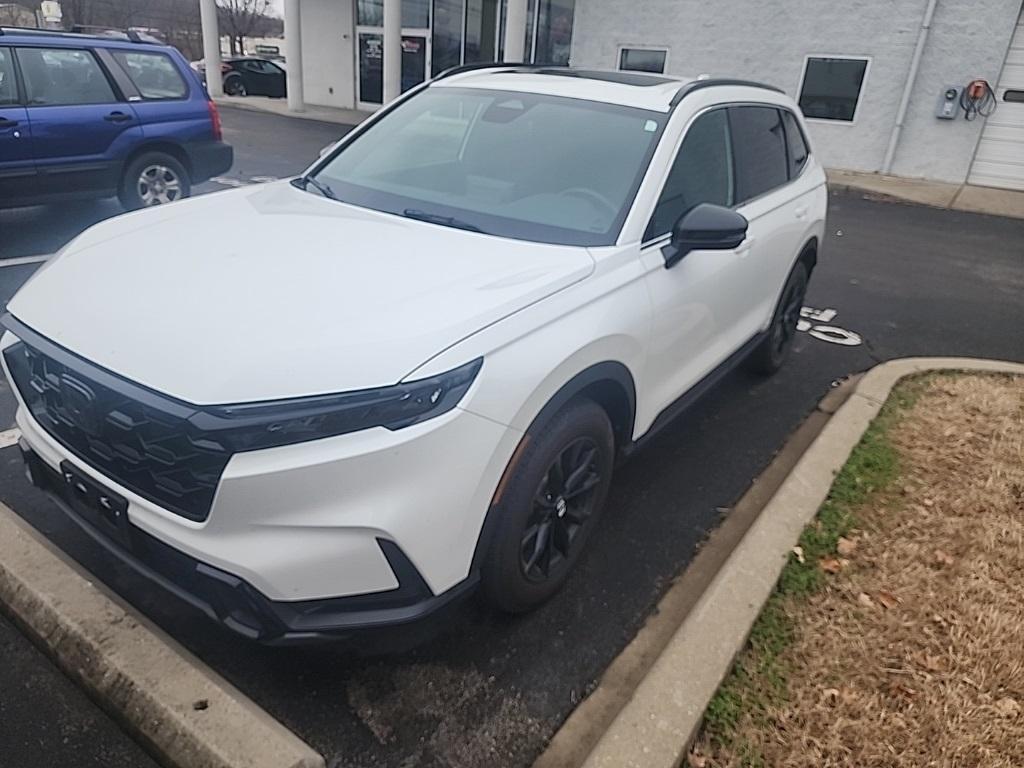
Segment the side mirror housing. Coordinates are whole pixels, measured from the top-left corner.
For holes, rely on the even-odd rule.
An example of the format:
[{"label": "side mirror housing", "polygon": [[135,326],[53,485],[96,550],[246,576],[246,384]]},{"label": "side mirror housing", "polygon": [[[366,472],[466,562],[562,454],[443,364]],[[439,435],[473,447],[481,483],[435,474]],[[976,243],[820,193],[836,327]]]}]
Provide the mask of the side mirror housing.
[{"label": "side mirror housing", "polygon": [[679,219],[673,228],[671,241],[663,250],[666,268],[671,268],[693,250],[732,250],[739,247],[746,238],[748,222],[742,215],[731,209],[721,206],[703,202],[693,208]]}]

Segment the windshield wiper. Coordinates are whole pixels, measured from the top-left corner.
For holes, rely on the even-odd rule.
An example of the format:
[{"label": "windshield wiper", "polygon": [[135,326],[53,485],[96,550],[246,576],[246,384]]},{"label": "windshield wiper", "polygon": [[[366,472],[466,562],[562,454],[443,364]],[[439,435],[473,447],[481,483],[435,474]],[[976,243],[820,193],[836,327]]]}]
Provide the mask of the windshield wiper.
[{"label": "windshield wiper", "polygon": [[311,176],[301,176],[292,181],[293,186],[305,190],[311,185],[322,195],[327,198],[333,200],[338,200],[337,196],[330,187]]},{"label": "windshield wiper", "polygon": [[403,216],[420,221],[428,222],[479,233],[485,232],[475,225],[452,217],[436,214],[432,214],[421,210],[409,208],[403,211]]}]

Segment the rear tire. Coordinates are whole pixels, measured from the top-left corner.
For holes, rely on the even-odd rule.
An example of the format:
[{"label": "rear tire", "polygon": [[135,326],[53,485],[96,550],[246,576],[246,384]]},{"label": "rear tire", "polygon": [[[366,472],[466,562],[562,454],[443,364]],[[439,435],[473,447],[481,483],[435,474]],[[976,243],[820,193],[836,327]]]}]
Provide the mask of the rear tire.
[{"label": "rear tire", "polygon": [[241,77],[236,75],[225,79],[223,86],[224,94],[231,96],[244,97],[248,95],[246,87]]},{"label": "rear tire", "polygon": [[805,265],[799,261],[791,272],[784,287],[767,333],[765,337],[748,358],[748,366],[753,372],[768,376],[776,373],[786,361],[792,346],[805,296],[808,282],[808,274]]},{"label": "rear tire", "polygon": [[550,421],[527,434],[524,448],[506,471],[502,493],[488,514],[497,516],[497,521],[481,571],[483,595],[490,604],[505,612],[516,613],[532,610],[553,596],[561,587],[580,556],[598,523],[610,483],[614,457],[614,438],[611,424],[605,411],[593,401],[581,399],[569,404]]},{"label": "rear tire", "polygon": [[190,196],[191,188],[189,176],[185,169],[179,161],[170,155],[162,152],[146,152],[129,163],[123,174],[118,196],[123,206],[129,210],[136,210],[141,208],[170,203]]}]

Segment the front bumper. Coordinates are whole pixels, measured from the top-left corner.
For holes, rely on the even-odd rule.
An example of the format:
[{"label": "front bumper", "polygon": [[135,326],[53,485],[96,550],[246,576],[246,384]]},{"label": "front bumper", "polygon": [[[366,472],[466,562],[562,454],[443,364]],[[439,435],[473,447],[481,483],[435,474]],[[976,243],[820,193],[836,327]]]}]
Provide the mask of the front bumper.
[{"label": "front bumper", "polygon": [[22,439],[20,446],[29,479],[37,487],[47,492],[68,516],[111,555],[141,577],[165,589],[229,629],[249,639],[272,645],[282,645],[362,639],[379,631],[416,625],[416,633],[403,632],[399,647],[407,647],[432,634],[448,611],[475,588],[478,578],[475,572],[440,595],[434,595],[409,559],[394,542],[378,538],[377,543],[398,581],[398,588],[381,593],[303,601],[273,601],[244,580],[183,553],[136,527],[126,516],[115,523],[104,519],[78,500],[73,488]]}]

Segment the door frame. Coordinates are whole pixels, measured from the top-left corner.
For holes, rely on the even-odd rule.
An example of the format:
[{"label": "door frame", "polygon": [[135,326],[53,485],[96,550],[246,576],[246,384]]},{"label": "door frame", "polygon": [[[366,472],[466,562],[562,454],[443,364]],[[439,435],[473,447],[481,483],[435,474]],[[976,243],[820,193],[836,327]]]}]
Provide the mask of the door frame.
[{"label": "door frame", "polygon": [[[360,85],[362,77],[360,59],[360,37],[364,34],[373,34],[380,35],[383,41],[383,26],[356,25],[354,50],[355,56],[355,100],[356,108],[362,111],[375,111],[383,106],[381,103],[367,102],[361,99]],[[418,37],[424,39],[425,51],[425,67],[424,71],[425,79],[430,79],[430,75],[432,63],[432,41],[431,37],[433,8],[431,3],[427,27],[401,27],[401,37]]]}]

